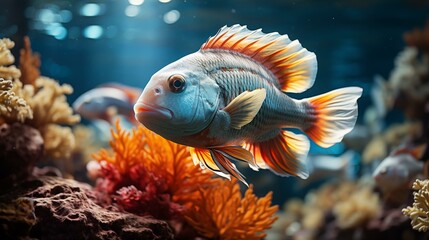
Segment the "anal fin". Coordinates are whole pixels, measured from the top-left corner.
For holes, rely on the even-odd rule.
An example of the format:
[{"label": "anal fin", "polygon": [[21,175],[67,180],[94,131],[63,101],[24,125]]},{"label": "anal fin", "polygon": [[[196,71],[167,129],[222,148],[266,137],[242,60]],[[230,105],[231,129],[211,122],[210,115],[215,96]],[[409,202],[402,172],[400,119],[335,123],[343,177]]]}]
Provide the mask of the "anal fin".
[{"label": "anal fin", "polygon": [[254,155],[256,165],[260,168],[267,168],[269,169],[278,175],[283,176],[298,176],[303,179],[308,178],[308,170],[305,162],[306,160],[310,145],[308,140],[303,134],[297,134],[287,131],[282,131],[276,137],[267,141],[255,143],[247,143],[243,146]]},{"label": "anal fin", "polygon": [[204,169],[207,168],[217,174],[223,177],[230,179],[231,175],[239,180],[248,186],[247,182],[245,181],[244,177],[232,162],[233,161],[243,161],[256,168],[256,164],[254,161],[253,155],[249,152],[241,147],[237,146],[224,146],[226,147],[202,148],[191,148],[190,151],[194,164],[200,164],[200,167]]}]

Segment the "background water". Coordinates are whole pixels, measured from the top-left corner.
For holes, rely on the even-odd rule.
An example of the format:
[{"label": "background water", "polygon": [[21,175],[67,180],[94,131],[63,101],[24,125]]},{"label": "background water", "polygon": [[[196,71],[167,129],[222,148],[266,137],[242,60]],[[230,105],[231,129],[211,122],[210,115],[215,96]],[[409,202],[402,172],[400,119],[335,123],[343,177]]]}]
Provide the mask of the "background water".
[{"label": "background water", "polygon": [[[72,85],[76,91],[69,98],[70,102],[85,91],[105,82],[115,82],[143,88],[150,78],[152,74],[167,64],[187,54],[197,51],[202,43],[215,34],[220,27],[237,23],[247,25],[251,29],[262,28],[265,33],[276,31],[282,34],[288,34],[291,39],[299,39],[303,46],[316,53],[318,60],[318,74],[314,86],[306,92],[293,97],[307,97],[340,87],[353,85],[363,87],[365,92],[359,101],[360,113],[364,111],[371,102],[369,94],[374,75],[378,74],[387,77],[393,66],[394,57],[404,48],[403,33],[416,27],[422,27],[429,16],[429,1],[410,0],[406,1],[380,0],[327,1],[309,0],[302,1],[268,0],[203,1],[191,0],[105,0],[82,1],[78,0],[0,0],[0,37],[11,37],[18,45],[14,50],[17,57],[17,49],[21,48],[23,35],[27,35],[31,38],[33,50],[40,53],[42,57],[42,74]],[[276,184],[269,189],[285,192],[294,180],[277,177]],[[284,195],[276,194],[276,202],[284,201]]]}]

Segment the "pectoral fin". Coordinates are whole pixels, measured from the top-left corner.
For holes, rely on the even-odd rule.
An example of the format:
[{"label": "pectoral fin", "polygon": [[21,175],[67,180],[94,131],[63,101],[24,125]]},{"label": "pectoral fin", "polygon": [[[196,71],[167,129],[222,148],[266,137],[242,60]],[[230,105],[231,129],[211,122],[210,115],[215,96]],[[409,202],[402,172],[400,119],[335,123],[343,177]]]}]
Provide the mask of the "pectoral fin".
[{"label": "pectoral fin", "polygon": [[228,146],[226,147],[220,147],[204,149],[198,148],[191,148],[190,152],[194,161],[194,164],[200,164],[200,167],[204,169],[207,168],[219,175],[226,178],[230,179],[231,175],[239,180],[248,186],[247,182],[245,181],[244,176],[240,173],[236,167],[231,161],[243,161],[256,168],[256,164],[254,161],[253,155],[249,152],[241,147],[237,146]]},{"label": "pectoral fin", "polygon": [[240,129],[247,124],[251,122],[259,111],[266,96],[266,90],[262,88],[251,91],[246,91],[242,93],[231,101],[223,110],[230,114],[231,120],[230,127],[236,129]]}]

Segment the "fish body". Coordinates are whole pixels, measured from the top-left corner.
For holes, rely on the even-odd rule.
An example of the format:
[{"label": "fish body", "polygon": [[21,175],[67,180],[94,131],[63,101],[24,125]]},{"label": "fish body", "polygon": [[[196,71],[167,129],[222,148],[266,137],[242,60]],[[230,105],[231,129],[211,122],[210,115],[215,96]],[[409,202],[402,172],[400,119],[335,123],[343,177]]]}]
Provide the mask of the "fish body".
[{"label": "fish body", "polygon": [[380,188],[383,192],[388,193],[398,189],[402,187],[408,187],[408,184],[413,180],[420,174],[423,174],[423,170],[424,162],[419,161],[419,156],[423,155],[426,146],[422,145],[414,148],[401,148],[393,153],[382,161],[377,167],[373,173],[373,177],[376,183]]},{"label": "fish body", "polygon": [[133,106],[142,90],[118,84],[106,84],[90,90],[78,97],[72,105],[75,112],[76,112],[86,119],[95,120],[104,120],[110,122],[113,115],[120,114],[134,120]]},{"label": "fish body", "polygon": [[291,41],[287,36],[276,33],[264,34],[261,30],[251,31],[244,26],[235,25],[231,27],[224,27],[204,44],[199,51],[184,57],[168,65],[153,75],[134,107],[136,119],[151,130],[172,141],[192,147],[191,154],[196,164],[209,169],[224,177],[233,176],[244,182],[244,178],[235,167],[232,161],[246,161],[252,169],[267,168],[282,176],[291,175],[307,178],[308,172],[305,161],[309,148],[308,139],[303,135],[283,130],[283,128],[297,128],[302,130],[321,146],[328,147],[341,140],[343,136],[353,128],[357,117],[357,107],[356,100],[360,97],[362,90],[356,87],[339,89],[316,97],[299,100],[290,98],[283,92],[302,92],[313,85],[317,69],[316,55],[302,47],[297,40]]}]

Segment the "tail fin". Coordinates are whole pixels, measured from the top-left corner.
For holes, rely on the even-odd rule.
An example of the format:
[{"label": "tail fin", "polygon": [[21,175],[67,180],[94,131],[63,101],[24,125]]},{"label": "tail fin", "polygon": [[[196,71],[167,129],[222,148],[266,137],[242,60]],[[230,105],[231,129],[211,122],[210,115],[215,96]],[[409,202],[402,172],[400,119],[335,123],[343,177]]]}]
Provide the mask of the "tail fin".
[{"label": "tail fin", "polygon": [[349,133],[353,128],[356,122],[358,113],[357,110],[357,99],[362,95],[362,89],[358,87],[347,87],[345,88],[337,89],[327,93],[317,96],[305,99],[303,99],[311,105],[314,116],[314,121],[309,128],[305,130],[306,134],[321,147],[329,147],[336,143],[341,141],[345,134]]}]

